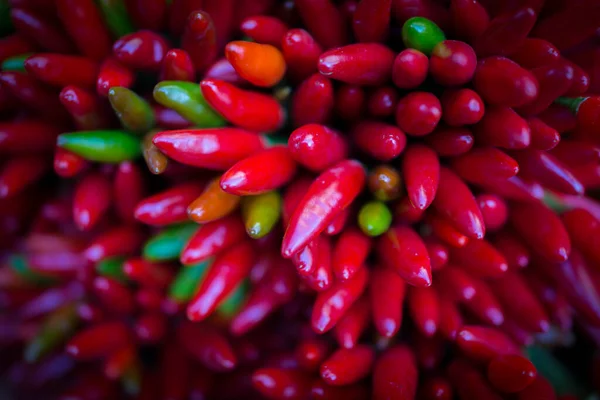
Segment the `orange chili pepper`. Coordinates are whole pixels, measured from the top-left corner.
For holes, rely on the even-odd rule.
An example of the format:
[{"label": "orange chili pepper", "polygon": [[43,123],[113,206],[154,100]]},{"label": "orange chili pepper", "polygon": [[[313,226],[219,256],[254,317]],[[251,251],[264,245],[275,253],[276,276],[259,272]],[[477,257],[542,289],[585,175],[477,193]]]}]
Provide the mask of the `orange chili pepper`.
[{"label": "orange chili pepper", "polygon": [[282,54],[276,47],[269,45],[243,41],[233,41],[228,43],[225,50],[227,59],[232,65],[236,72],[243,78],[257,86],[266,87],[271,87],[277,84],[283,78],[286,68],[285,61]]},{"label": "orange chili pepper", "polygon": [[194,221],[198,223],[206,223],[220,219],[235,210],[239,203],[241,198],[223,191],[220,186],[220,177],[217,177],[209,183],[201,195],[188,206],[188,216]]}]

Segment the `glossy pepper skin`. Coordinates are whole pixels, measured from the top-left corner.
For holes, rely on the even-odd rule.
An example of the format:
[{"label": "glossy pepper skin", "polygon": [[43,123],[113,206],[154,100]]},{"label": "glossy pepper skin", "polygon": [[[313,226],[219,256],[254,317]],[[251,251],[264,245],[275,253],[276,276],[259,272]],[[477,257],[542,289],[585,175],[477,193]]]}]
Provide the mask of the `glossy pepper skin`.
[{"label": "glossy pepper skin", "polygon": [[135,76],[132,70],[128,68],[113,57],[109,57],[104,60],[100,66],[100,67],[96,83],[96,92],[102,96],[107,97],[110,89],[115,86],[128,88],[132,86],[135,80]]},{"label": "glossy pepper skin", "polygon": [[142,30],[120,37],[113,45],[113,54],[117,60],[129,67],[136,70],[159,70],[161,62],[169,47],[165,39],[158,34],[148,30]]},{"label": "glossy pepper skin", "polygon": [[89,130],[104,129],[108,128],[110,119],[106,108],[92,92],[78,86],[68,85],[62,89],[59,95],[60,101],[70,114],[79,130]]},{"label": "glossy pepper skin", "polygon": [[537,97],[539,89],[539,84],[533,74],[507,58],[495,56],[486,58],[480,61],[474,75],[473,82],[475,89],[488,104],[492,105],[512,107],[521,106],[528,103]]},{"label": "glossy pepper skin", "polygon": [[314,37],[317,42],[326,49],[342,46],[347,43],[347,36],[343,18],[340,12],[330,0],[301,0],[296,5],[301,18],[308,30]]},{"label": "glossy pepper skin", "polygon": [[353,383],[363,378],[370,372],[375,356],[373,349],[369,346],[365,345],[359,345],[349,349],[340,349],[335,352],[321,365],[320,372],[322,378],[331,385],[339,385],[341,386]]},{"label": "glossy pepper skin", "polygon": [[399,275],[390,269],[379,267],[372,271],[370,279],[370,297],[372,318],[378,333],[386,337],[391,338],[400,330],[403,313],[403,306],[405,295],[405,282]]},{"label": "glossy pepper skin", "polygon": [[202,194],[195,199],[188,207],[188,217],[192,220],[198,223],[205,223],[215,221],[222,217],[227,215],[236,209],[241,199],[240,197],[223,191],[220,186],[220,179],[217,177],[207,184]]},{"label": "glossy pepper skin", "polygon": [[367,120],[359,123],[354,126],[351,133],[353,139],[355,143],[362,151],[375,158],[382,161],[389,161],[399,156],[404,150],[406,146],[406,134],[396,126],[377,121],[371,121]]},{"label": "glossy pepper skin", "polygon": [[112,192],[110,182],[102,175],[95,173],[86,175],[77,185],[73,202],[73,218],[77,227],[81,230],[88,230],[98,223],[99,220],[108,209],[112,199]]},{"label": "glossy pepper skin", "polygon": [[309,33],[302,29],[289,29],[284,37],[282,44],[282,50],[284,58],[288,66],[289,73],[294,80],[299,81],[303,80],[312,74],[317,72],[317,62],[321,53],[323,52],[321,47]]},{"label": "glossy pepper skin", "polygon": [[307,124],[293,131],[288,139],[288,144],[289,152],[296,162],[305,167],[316,172],[323,171],[346,158],[348,151],[348,145],[342,134],[323,125],[315,124]]},{"label": "glossy pepper skin", "polygon": [[299,127],[308,124],[326,124],[330,118],[333,111],[334,103],[334,91],[332,81],[320,74],[313,74],[303,81],[296,89],[292,97],[291,118],[295,127]]},{"label": "glossy pepper skin", "polygon": [[412,145],[406,151],[402,160],[402,171],[408,197],[412,205],[421,210],[426,209],[433,201],[436,196],[440,178],[440,164],[437,156],[434,151],[425,146],[419,145]]},{"label": "glossy pepper skin", "polygon": [[185,50],[179,49],[170,49],[165,55],[161,64],[160,81],[187,81],[191,82],[195,80],[196,73],[191,57]]},{"label": "glossy pepper skin", "polygon": [[214,79],[206,79],[200,82],[200,86],[203,96],[207,103],[225,119],[229,122],[238,127],[252,131],[269,133],[277,130],[284,124],[286,117],[285,112],[278,102],[272,97],[258,92],[243,90],[238,88],[232,84]]},{"label": "glossy pepper skin", "polygon": [[291,181],[296,171],[296,164],[289,151],[286,146],[275,146],[253,155],[240,161],[233,166],[222,175],[220,181],[220,185],[222,189],[229,193],[237,195],[256,195],[276,189],[286,184]]},{"label": "glossy pepper skin", "polygon": [[395,56],[393,52],[386,47],[382,45],[374,43],[359,43],[345,46],[327,51],[320,56],[318,63],[319,72],[326,77],[349,84],[371,86],[378,86],[387,82],[390,78],[393,64]]},{"label": "glossy pepper skin", "polygon": [[283,78],[286,68],[285,61],[281,52],[273,46],[266,44],[238,41],[232,41],[227,44],[225,51],[225,55],[236,71],[241,77],[253,84],[260,87],[270,87],[274,86]]},{"label": "glossy pepper skin", "polygon": [[160,226],[183,222],[187,221],[187,208],[191,202],[203,192],[204,184],[191,182],[178,185],[159,193],[153,195],[140,201],[135,208],[134,215],[137,220],[149,225]]},{"label": "glossy pepper skin", "polygon": [[124,128],[135,133],[146,133],[154,126],[155,122],[153,110],[148,103],[134,92],[129,89],[121,87],[112,87],[107,94],[112,107]]},{"label": "glossy pepper skin", "polygon": [[272,191],[253,196],[248,196],[242,199],[241,203],[242,215],[247,232],[249,236],[255,239],[259,239],[269,234],[273,229],[279,220],[281,215],[281,197],[279,193],[275,191]]},{"label": "glossy pepper skin", "polygon": [[281,48],[283,40],[288,30],[288,28],[279,18],[261,15],[249,17],[243,20],[240,25],[240,28],[243,33],[259,43],[272,45],[276,47]]},{"label": "glossy pepper skin", "polygon": [[134,137],[123,131],[117,130],[101,130],[97,131],[80,131],[69,133],[64,133],[58,136],[57,141],[58,146],[77,154],[88,160],[93,161],[109,163],[118,163],[124,161],[135,159],[141,155],[141,148],[139,139]]},{"label": "glossy pepper skin", "polygon": [[217,55],[217,37],[214,23],[210,15],[204,11],[195,10],[188,15],[181,41],[182,49],[188,53],[197,72],[203,72],[215,59]]},{"label": "glossy pepper skin", "polygon": [[259,135],[245,130],[234,128],[208,128],[204,129],[188,129],[158,132],[152,139],[155,146],[162,152],[169,157],[184,164],[215,170],[227,170],[239,161],[264,148],[265,144]]},{"label": "glossy pepper skin", "polygon": [[372,380],[373,382],[373,399],[380,400],[388,399],[392,398],[402,400],[406,400],[415,398],[417,389],[418,371],[414,355],[410,349],[406,346],[398,345],[388,349],[375,363]]},{"label": "glossy pepper skin", "polygon": [[361,191],[365,183],[366,176],[363,166],[355,160],[345,160],[328,169],[320,175],[310,187],[308,191],[293,213],[282,242],[282,256],[290,257],[297,252],[327,226],[339,212],[347,207]]}]

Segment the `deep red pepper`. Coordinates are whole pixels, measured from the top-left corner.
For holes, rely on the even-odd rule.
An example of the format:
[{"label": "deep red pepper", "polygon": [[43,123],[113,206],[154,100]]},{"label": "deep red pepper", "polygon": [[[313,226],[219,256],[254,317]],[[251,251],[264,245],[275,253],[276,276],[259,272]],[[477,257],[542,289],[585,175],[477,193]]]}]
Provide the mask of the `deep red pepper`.
[{"label": "deep red pepper", "polygon": [[453,40],[444,40],[435,46],[431,54],[429,71],[434,80],[444,86],[461,86],[472,80],[477,65],[477,57],[472,47],[465,42]]},{"label": "deep red pepper", "polygon": [[144,180],[144,176],[141,169],[134,163],[130,161],[126,161],[119,164],[114,177],[114,182],[113,191],[119,195],[115,196],[114,205],[117,213],[123,222],[135,222],[135,210],[137,205],[143,198],[146,190],[146,186]]},{"label": "deep red pepper", "polygon": [[422,335],[417,329],[412,331],[413,340],[412,345],[417,362],[420,368],[429,371],[439,369],[445,356],[445,341],[438,336],[429,337]]},{"label": "deep red pepper", "polygon": [[537,97],[539,90],[539,85],[534,74],[521,67],[516,63],[504,57],[496,57],[489,57],[479,61],[473,80],[474,87],[478,94],[488,103],[492,105],[511,107],[522,106],[532,101]]},{"label": "deep red pepper", "polygon": [[299,399],[306,398],[309,391],[309,381],[307,376],[299,371],[292,370],[288,370],[281,368],[261,368],[252,373],[252,383],[255,389],[267,398],[280,399]]},{"label": "deep red pepper", "polygon": [[511,108],[499,107],[487,108],[482,120],[474,127],[475,136],[479,143],[510,149],[522,149],[528,147],[531,142],[531,130],[526,120],[521,117]]},{"label": "deep red pepper", "polygon": [[493,18],[484,32],[474,40],[474,47],[480,57],[484,57],[494,55],[508,55],[517,49],[523,42],[535,24],[537,19],[537,12],[532,8],[526,6],[515,11],[504,14]]},{"label": "deep red pepper", "polygon": [[350,308],[354,302],[358,299],[366,287],[368,279],[368,271],[364,268],[358,271],[353,278],[344,282],[336,282],[328,289],[318,294],[314,304],[311,320],[312,328],[318,333],[324,333],[332,329]]},{"label": "deep red pepper", "polygon": [[452,362],[448,368],[448,373],[450,380],[456,389],[457,394],[461,398],[468,398],[486,400],[500,400],[503,398],[492,389],[486,381],[483,375],[476,368],[465,361],[460,359]]},{"label": "deep red pepper", "polygon": [[188,53],[191,59],[196,71],[201,72],[205,70],[209,65],[213,63],[217,55],[217,34],[214,23],[210,15],[205,11],[196,10],[188,15],[186,22],[184,31],[181,40],[181,48]]},{"label": "deep red pepper", "polygon": [[426,400],[451,400],[453,397],[453,391],[452,386],[449,381],[445,378],[435,376],[437,377],[430,377],[423,381],[419,388],[419,395],[421,399]]},{"label": "deep red pepper", "polygon": [[519,354],[519,347],[513,343],[511,339],[499,330],[495,328],[488,327],[467,325],[462,328],[457,337],[456,343],[465,355],[475,360],[490,361],[498,355]]},{"label": "deep red pepper", "polygon": [[249,243],[245,241],[229,249],[216,258],[203,279],[194,297],[187,306],[187,315],[190,320],[195,321],[203,320],[211,314],[227,296],[230,293],[235,289],[248,274],[252,265],[255,256],[252,247]]},{"label": "deep red pepper", "polygon": [[366,101],[366,97],[364,89],[362,87],[354,85],[340,85],[336,92],[334,108],[337,117],[348,122],[353,122],[360,119],[364,113]]},{"label": "deep red pepper", "polygon": [[316,124],[308,124],[294,130],[288,139],[288,147],[292,156],[298,163],[307,168],[316,172],[323,171],[346,158],[348,151],[348,145],[346,140],[340,133],[325,126]]},{"label": "deep red pepper", "polygon": [[226,170],[239,161],[259,150],[264,149],[264,144],[261,138],[254,133],[236,128],[208,128],[206,129],[189,129],[159,132],[153,137],[153,143],[164,153],[169,157],[184,164],[215,170]]},{"label": "deep red pepper", "polygon": [[397,90],[391,86],[383,86],[372,92],[367,100],[367,105],[369,116],[377,118],[384,118],[393,115],[397,105],[398,97]]},{"label": "deep red pepper", "polygon": [[547,379],[540,375],[537,375],[536,379],[524,389],[516,394],[518,400],[524,400],[534,398],[542,400],[556,400],[557,398],[553,387]]},{"label": "deep red pepper", "polygon": [[165,55],[162,61],[159,81],[166,81],[170,80],[174,81],[194,81],[196,75],[194,65],[189,53],[185,50],[177,49],[170,49]]},{"label": "deep red pepper", "polygon": [[402,172],[407,192],[408,197],[412,205],[421,210],[426,209],[433,201],[436,196],[440,177],[440,166],[438,158],[434,151],[425,146],[419,145],[413,145],[408,147],[402,160]]},{"label": "deep red pepper", "polygon": [[442,298],[440,302],[440,325],[439,330],[442,336],[451,341],[454,341],[459,332],[463,325],[462,317],[457,307],[453,302],[446,299]]},{"label": "deep red pepper", "polygon": [[463,179],[471,183],[485,182],[489,179],[496,179],[501,180],[510,178],[516,175],[519,171],[519,164],[515,160],[505,153],[498,149],[493,147],[482,147],[474,149],[463,155],[453,158],[450,165],[453,170]]},{"label": "deep red pepper", "polygon": [[392,69],[392,80],[397,87],[403,89],[408,89],[415,88],[422,84],[426,79],[429,67],[429,60],[426,55],[415,49],[405,49],[396,56]]},{"label": "deep red pepper", "polygon": [[451,251],[451,259],[474,276],[489,278],[497,278],[503,276],[508,269],[507,263],[502,254],[496,249],[486,240],[470,240],[466,245],[460,248],[453,248]]},{"label": "deep red pepper", "polygon": [[418,370],[414,355],[408,347],[402,345],[398,345],[387,349],[377,360],[374,367],[372,380],[373,384],[373,400],[393,399],[404,400],[414,399],[417,391],[418,377]]},{"label": "deep red pepper", "polygon": [[395,57],[394,53],[390,49],[383,45],[375,43],[358,43],[337,48],[327,51],[319,56],[318,66],[319,72],[325,76],[348,84],[368,86],[379,86],[389,81]]},{"label": "deep red pepper", "polygon": [[274,17],[263,15],[257,15],[251,14],[252,16],[243,20],[240,25],[240,28],[243,33],[258,43],[269,44],[274,46],[280,48],[288,30],[287,26],[279,19]]},{"label": "deep red pepper", "polygon": [[344,314],[343,316],[335,326],[333,332],[333,334],[339,346],[345,348],[352,348],[357,345],[361,337],[368,326],[370,318],[370,305],[366,296],[363,296],[356,301]]},{"label": "deep red pepper", "polygon": [[359,42],[383,42],[387,38],[389,26],[392,0],[368,0],[366,1],[361,1],[357,6],[353,14],[353,29],[355,36]]},{"label": "deep red pepper", "polygon": [[563,133],[575,129],[577,125],[577,118],[567,107],[557,104],[553,104],[537,116],[546,124],[560,133]]},{"label": "deep red pepper", "polygon": [[461,268],[454,265],[449,265],[436,275],[436,279],[439,279],[434,288],[441,294],[445,301],[458,302],[467,302],[473,299],[476,294],[477,285],[469,273],[468,273]]},{"label": "deep red pepper", "polygon": [[285,112],[279,103],[273,97],[258,92],[242,90],[231,84],[226,82],[213,79],[208,80],[204,79],[200,84],[203,96],[211,107],[231,123],[243,129],[260,132],[273,132],[282,126],[285,121]]},{"label": "deep red pepper", "polygon": [[296,348],[295,353],[296,358],[301,368],[309,372],[317,372],[321,364],[328,355],[330,351],[329,343],[324,338],[310,338],[301,340]]},{"label": "deep red pepper", "polygon": [[357,271],[361,269],[371,249],[372,243],[370,238],[362,233],[359,229],[352,227],[344,230],[339,237],[335,245],[333,253],[332,266],[335,275],[338,280],[347,280],[356,274]]},{"label": "deep red pepper", "polygon": [[197,198],[203,191],[204,185],[200,183],[185,183],[173,187],[169,189],[151,196],[138,203],[135,209],[134,215],[136,219],[146,224],[159,226],[188,221],[187,208],[191,202]]},{"label": "deep red pepper", "polygon": [[508,217],[508,206],[502,197],[492,194],[484,194],[477,195],[476,199],[483,216],[485,225],[488,231],[496,231],[503,227]]},{"label": "deep red pepper", "polygon": [[127,9],[128,14],[131,18],[134,25],[140,28],[156,31],[162,31],[166,21],[168,2],[164,0],[152,0],[148,1],[144,0],[125,0],[125,4]]},{"label": "deep red pepper", "polygon": [[83,254],[90,262],[97,262],[107,258],[119,256],[126,256],[135,254],[139,249],[145,238],[143,233],[140,228],[134,225],[124,225],[115,227],[101,234],[89,243],[88,247],[84,250]]},{"label": "deep red pepper", "polygon": [[75,47],[68,36],[59,25],[59,22],[53,19],[50,14],[40,15],[30,9],[20,8],[12,8],[10,12],[11,16],[11,21],[19,33],[31,40],[47,51],[68,54],[74,52]]},{"label": "deep red pepper", "polygon": [[402,277],[408,284],[419,287],[426,287],[431,285],[432,280],[430,263],[430,259],[425,245],[417,233],[409,227],[399,225],[389,229],[386,233],[379,238],[377,245],[377,254],[383,264],[390,267]]},{"label": "deep red pepper", "polygon": [[50,166],[45,159],[37,156],[23,156],[9,159],[4,162],[0,170],[0,199],[14,196],[41,179],[48,171]]},{"label": "deep red pepper", "polygon": [[563,214],[561,218],[569,234],[570,239],[575,247],[584,254],[587,259],[596,264],[600,262],[600,232],[600,222],[590,213],[583,209],[574,209]]},{"label": "deep red pepper", "polygon": [[539,118],[535,117],[527,119],[531,135],[531,147],[535,149],[547,151],[555,147],[561,141],[560,134],[553,128],[548,125]]},{"label": "deep red pepper", "polygon": [[591,143],[575,140],[562,140],[549,152],[551,154],[563,163],[569,166],[597,163],[600,159],[600,148]]},{"label": "deep red pepper", "polygon": [[282,50],[288,69],[290,76],[296,81],[301,81],[317,71],[317,63],[320,55],[323,51],[319,44],[313,38],[309,33],[302,29],[290,29],[284,36],[282,44]]},{"label": "deep red pepper", "polygon": [[565,94],[567,96],[580,96],[586,93],[589,89],[591,85],[591,78],[589,74],[583,68],[571,61],[563,59],[562,61],[569,65],[573,70],[573,77],[571,86]]},{"label": "deep red pepper", "polygon": [[293,214],[283,239],[282,248],[282,254],[288,258],[297,252],[327,226],[340,211],[350,205],[363,188],[366,178],[365,170],[361,164],[352,160],[347,160],[339,163],[322,173],[311,186],[308,192],[296,209]]},{"label": "deep red pepper", "polygon": [[106,356],[113,351],[125,346],[130,341],[130,334],[126,325],[122,322],[106,322],[94,325],[79,333],[69,340],[66,346],[66,352],[77,359],[82,360],[91,360]]},{"label": "deep red pepper", "polygon": [[139,284],[144,287],[154,287],[163,288],[170,284],[174,275],[168,265],[155,263],[139,258],[133,258],[125,261],[123,265],[123,273],[128,279]]},{"label": "deep red pepper", "polygon": [[427,248],[428,253],[430,256],[432,271],[442,270],[446,265],[448,261],[449,257],[449,250],[447,246],[435,237],[431,236],[425,239],[425,244]]},{"label": "deep red pepper", "polygon": [[440,156],[456,156],[467,153],[474,146],[474,138],[470,130],[465,128],[438,127],[433,133],[425,137],[425,143],[435,151]]},{"label": "deep red pepper", "polygon": [[100,67],[96,83],[96,90],[99,95],[107,97],[110,89],[111,88],[116,86],[130,88],[133,84],[135,80],[134,73],[127,67],[123,65],[117,60],[111,57],[104,60]]},{"label": "deep red pepper", "polygon": [[429,211],[426,215],[425,219],[427,223],[431,228],[434,235],[451,246],[456,247],[463,247],[468,243],[469,237],[458,231],[448,219],[436,212]]},{"label": "deep red pepper", "polygon": [[449,125],[456,127],[475,124],[481,120],[485,112],[485,108],[482,98],[474,91],[467,88],[461,89],[451,89],[444,92],[440,100],[443,112],[442,117],[443,121]]},{"label": "deep red pepper", "polygon": [[336,351],[321,365],[320,372],[321,378],[331,385],[341,386],[353,383],[365,377],[369,374],[375,358],[374,350],[369,345],[359,345],[349,349],[342,348]]},{"label": "deep red pepper", "polygon": [[137,70],[159,70],[162,60],[169,49],[169,45],[163,37],[156,33],[148,30],[141,30],[136,32],[126,35],[118,39],[113,45],[113,54],[118,61],[131,68]]},{"label": "deep red pepper", "polygon": [[335,236],[344,230],[352,211],[350,207],[348,207],[340,212],[332,221],[327,227],[324,232],[326,234],[331,236]]},{"label": "deep red pepper", "polygon": [[370,279],[370,295],[371,311],[373,322],[378,333],[385,337],[391,338],[400,330],[403,313],[403,308],[405,293],[405,282],[398,274],[387,268],[378,267],[373,269]]},{"label": "deep red pepper", "polygon": [[537,38],[533,38],[527,37],[509,56],[510,58],[524,68],[531,69],[549,65],[559,60],[560,56],[559,50],[551,43],[545,40]]},{"label": "deep red pepper", "polygon": [[210,325],[194,323],[187,321],[180,324],[177,330],[177,338],[186,352],[210,370],[217,372],[224,372],[232,370],[236,365],[238,361],[231,344],[227,340],[225,336],[214,327]]},{"label": "deep red pepper", "polygon": [[145,344],[153,344],[155,345],[161,342],[165,337],[167,329],[167,319],[165,315],[158,313],[143,313],[135,322],[134,330],[138,340]]},{"label": "deep red pepper", "polygon": [[571,66],[564,62],[559,61],[550,65],[536,68],[531,71],[538,81],[539,88],[537,97],[529,103],[519,107],[516,109],[523,115],[536,115],[543,111],[559,97],[565,94],[573,84],[574,71]]},{"label": "deep red pepper", "polygon": [[111,39],[100,13],[97,7],[92,0],[57,0],[56,5],[57,13],[68,33],[70,38],[74,41],[79,51],[84,55],[94,60],[99,61],[103,59],[109,55],[111,51]]},{"label": "deep red pepper", "polygon": [[451,2],[450,9],[453,21],[453,27],[457,36],[472,42],[483,34],[487,29],[490,22],[490,18],[486,9],[481,3],[476,0],[452,0]]},{"label": "deep red pepper", "polygon": [[283,203],[282,218],[284,226],[287,226],[291,217],[293,213],[304,196],[308,191],[309,188],[313,181],[307,177],[301,177],[301,178],[294,180],[287,188],[283,196]]},{"label": "deep red pepper", "polygon": [[185,28],[187,18],[194,10],[203,10],[203,0],[173,0],[169,6],[168,23],[169,30],[174,37],[180,37]]},{"label": "deep red pepper", "polygon": [[315,243],[314,252],[312,256],[312,260],[313,264],[309,267],[313,268],[304,272],[301,276],[302,281],[312,289],[318,292],[322,292],[330,288],[334,280],[331,264],[331,242],[326,236],[322,235],[313,241]]},{"label": "deep red pepper", "polygon": [[529,251],[525,245],[511,232],[506,230],[497,234],[494,239],[493,242],[494,247],[503,254],[508,264],[511,269],[517,269],[526,267],[529,263],[530,257]]},{"label": "deep red pepper", "polygon": [[93,279],[92,286],[92,292],[98,299],[100,304],[110,313],[114,313],[125,316],[134,313],[136,308],[135,300],[131,291],[124,285],[113,279],[100,276],[98,276]]},{"label": "deep red pepper", "polygon": [[334,105],[334,95],[333,86],[330,80],[320,74],[313,74],[302,82],[296,89],[292,98],[291,113],[292,122],[294,127],[298,127],[308,124],[323,124],[327,123],[332,113]]},{"label": "deep red pepper", "polygon": [[28,41],[25,37],[14,32],[13,34],[5,36],[2,38],[0,38],[0,62],[2,62],[6,59],[12,57],[33,52],[35,49],[34,45]]},{"label": "deep red pepper", "polygon": [[504,314],[500,304],[492,292],[486,281],[480,280],[473,280],[475,287],[475,294],[472,299],[464,303],[465,308],[476,317],[487,325],[500,326],[505,322]]},{"label": "deep red pepper", "polygon": [[104,104],[100,103],[99,99],[87,90],[79,87],[70,85],[63,88],[59,96],[60,100],[63,105],[71,115],[79,130],[94,130],[105,129],[109,127],[111,119],[107,109]]},{"label": "deep red pepper", "polygon": [[342,46],[348,42],[346,28],[341,14],[335,6],[330,0],[300,0],[294,4],[298,12],[307,29],[322,46],[326,49]]},{"label": "deep red pepper", "polygon": [[442,116],[442,109],[439,99],[431,93],[418,91],[414,91],[401,98],[398,102],[395,114],[396,124],[407,134],[413,136],[424,136],[434,131]]},{"label": "deep red pepper", "polygon": [[111,184],[105,176],[97,173],[91,173],[79,181],[76,187],[73,202],[73,218],[76,225],[80,230],[89,230],[97,224],[110,206],[112,199],[112,191]]},{"label": "deep red pepper", "polygon": [[364,120],[353,126],[351,133],[353,141],[358,148],[374,158],[383,161],[389,161],[399,156],[404,151],[406,144],[406,136],[399,128],[393,125],[377,121]]},{"label": "deep red pepper", "polygon": [[513,156],[520,166],[520,174],[523,178],[538,182],[548,188],[561,192],[571,194],[584,194],[584,187],[569,170],[569,168],[556,159],[549,153],[538,150],[527,150],[514,152]]}]

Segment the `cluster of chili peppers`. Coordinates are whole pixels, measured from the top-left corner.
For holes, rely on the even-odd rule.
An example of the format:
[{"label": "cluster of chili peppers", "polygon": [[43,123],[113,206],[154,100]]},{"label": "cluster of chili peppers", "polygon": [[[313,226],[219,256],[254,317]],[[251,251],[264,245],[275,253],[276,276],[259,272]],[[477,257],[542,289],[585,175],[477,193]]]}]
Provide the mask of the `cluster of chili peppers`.
[{"label": "cluster of chili peppers", "polygon": [[600,204],[596,200],[600,183],[600,2],[593,0],[0,0],[0,309],[0,387],[20,399],[324,399],[522,400],[583,399],[600,389]]}]

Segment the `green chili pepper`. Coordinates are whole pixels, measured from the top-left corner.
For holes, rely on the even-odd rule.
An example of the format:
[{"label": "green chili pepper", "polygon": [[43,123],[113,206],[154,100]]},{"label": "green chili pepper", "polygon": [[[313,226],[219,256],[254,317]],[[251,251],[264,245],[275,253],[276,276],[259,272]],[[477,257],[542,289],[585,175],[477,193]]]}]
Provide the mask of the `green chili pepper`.
[{"label": "green chili pepper", "polygon": [[112,278],[122,282],[126,281],[126,277],[123,270],[124,259],[119,257],[115,258],[109,258],[98,262],[95,267],[98,274],[104,276]]},{"label": "green chili pepper", "polygon": [[358,222],[360,227],[364,233],[370,236],[378,236],[384,233],[389,229],[392,219],[392,215],[390,211],[384,203],[379,201],[373,201],[363,205],[360,210],[358,216]]},{"label": "green chili pepper", "polygon": [[582,385],[570,371],[547,350],[541,347],[535,346],[528,346],[525,351],[526,355],[535,366],[539,373],[543,376],[552,384],[558,395],[575,395],[579,398],[583,398],[586,392]]},{"label": "green chili pepper", "polygon": [[112,87],[107,94],[112,107],[124,128],[135,133],[145,133],[154,127],[155,122],[154,113],[149,103],[130,89],[123,87]]},{"label": "green chili pepper", "polygon": [[65,133],[58,136],[57,145],[83,157],[88,160],[97,162],[114,163],[135,159],[141,155],[141,150],[140,139],[120,130],[99,130],[97,131],[81,131],[69,133]]},{"label": "green chili pepper", "polygon": [[32,55],[32,53],[25,53],[19,55],[7,58],[2,62],[1,67],[2,71],[16,71],[25,72],[24,61]]},{"label": "green chili pepper", "polygon": [[114,38],[118,38],[135,31],[135,29],[130,19],[123,0],[96,0],[100,10],[104,17],[104,20],[108,28],[112,33]]},{"label": "green chili pepper", "polygon": [[24,359],[28,362],[32,363],[38,361],[39,359],[53,350],[67,339],[71,337],[72,332],[76,329],[78,322],[78,317],[74,305],[69,305],[55,311],[47,317],[41,328],[27,345],[24,351]]},{"label": "green chili pepper", "polygon": [[404,24],[402,30],[402,36],[404,44],[408,48],[413,48],[422,52],[427,55],[430,55],[433,49],[437,44],[446,39],[442,30],[431,20],[421,17],[414,17],[407,20]]},{"label": "green chili pepper", "polygon": [[188,267],[182,267],[169,288],[169,297],[178,302],[184,303],[190,300],[197,290],[200,281],[205,274],[213,260],[208,260]]},{"label": "green chili pepper", "polygon": [[581,105],[584,101],[588,99],[588,97],[577,97],[573,98],[567,97],[560,97],[553,101],[557,104],[562,105],[566,107],[575,115],[577,115],[578,110]]},{"label": "green chili pepper", "polygon": [[276,191],[272,191],[260,195],[243,197],[242,200],[242,214],[247,233],[252,238],[257,239],[265,236],[271,231],[280,218],[281,212],[281,195]]},{"label": "green chili pepper", "polygon": [[171,227],[165,229],[147,241],[143,249],[143,257],[148,260],[153,261],[161,261],[174,260],[179,258],[181,252],[188,241],[191,237],[198,229],[198,225],[194,223],[184,224]]},{"label": "green chili pepper", "polygon": [[227,319],[231,318],[238,313],[244,302],[247,296],[249,284],[247,281],[244,281],[227,297],[217,310],[219,314]]},{"label": "green chili pepper", "polygon": [[24,255],[17,254],[13,254],[8,260],[8,264],[16,273],[18,275],[26,281],[34,284],[41,285],[48,285],[54,283],[55,279],[51,277],[43,275],[31,269]]},{"label": "green chili pepper", "polygon": [[162,81],[155,86],[153,94],[155,100],[160,104],[166,107],[173,109],[185,118],[199,127],[206,128],[225,126],[225,120],[211,108],[205,100],[197,83],[178,81]]}]

